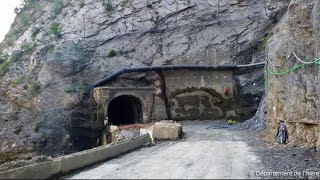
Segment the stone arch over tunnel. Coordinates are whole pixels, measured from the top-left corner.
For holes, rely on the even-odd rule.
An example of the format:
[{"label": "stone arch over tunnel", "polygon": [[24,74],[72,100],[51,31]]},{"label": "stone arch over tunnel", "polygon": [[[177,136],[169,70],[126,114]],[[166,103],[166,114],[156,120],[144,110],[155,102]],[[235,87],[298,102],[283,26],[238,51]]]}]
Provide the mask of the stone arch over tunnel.
[{"label": "stone arch over tunnel", "polygon": [[115,98],[109,103],[108,108],[108,123],[114,125],[124,125],[138,123],[142,123],[143,119],[143,108],[142,103],[139,98],[136,97],[131,95],[122,95]]}]

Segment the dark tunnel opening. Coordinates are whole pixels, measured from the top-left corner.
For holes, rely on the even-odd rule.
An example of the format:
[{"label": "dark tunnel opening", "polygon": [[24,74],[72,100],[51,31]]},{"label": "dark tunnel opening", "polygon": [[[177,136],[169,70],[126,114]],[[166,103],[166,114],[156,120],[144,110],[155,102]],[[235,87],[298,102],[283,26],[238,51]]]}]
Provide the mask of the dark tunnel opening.
[{"label": "dark tunnel opening", "polygon": [[108,124],[113,125],[125,125],[137,123],[142,123],[142,105],[139,99],[133,96],[125,95],[118,97],[114,99],[109,103],[108,112]]}]

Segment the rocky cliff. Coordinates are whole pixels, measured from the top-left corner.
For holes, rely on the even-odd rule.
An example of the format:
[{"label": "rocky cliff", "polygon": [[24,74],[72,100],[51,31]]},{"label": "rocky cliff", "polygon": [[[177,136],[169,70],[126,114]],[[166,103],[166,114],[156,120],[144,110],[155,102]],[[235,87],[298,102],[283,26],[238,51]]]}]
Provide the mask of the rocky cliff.
[{"label": "rocky cliff", "polygon": [[[1,45],[0,78],[0,142],[1,152],[38,152],[52,155],[66,153],[91,147],[95,145],[96,138],[99,134],[91,117],[93,113],[90,88],[90,84],[101,78],[126,67],[135,67],[155,65],[184,64],[179,58],[185,58],[199,51],[211,50],[220,47],[229,49],[229,57],[235,65],[265,61],[264,49],[269,36],[269,32],[281,18],[286,11],[289,0],[232,0],[228,1],[194,0],[79,0],[54,0],[48,1],[42,0],[36,1],[28,0],[22,9],[16,9],[17,16],[10,31]],[[264,73],[262,69],[236,72],[236,80],[239,106],[237,112],[243,120],[253,116],[264,92]],[[306,75],[301,75],[303,86],[314,81]],[[307,33],[310,27],[300,22],[298,29]],[[271,47],[276,36],[272,36],[272,40],[269,44],[269,53],[276,47],[282,47],[278,44]],[[303,57],[308,59],[315,55],[302,52],[296,52]],[[304,42],[308,40],[297,32],[296,36]],[[307,97],[302,94],[308,91],[300,92],[301,98],[312,97],[311,90]],[[286,105],[297,103],[291,98],[290,103],[282,101]],[[284,79],[277,84],[290,83]],[[285,30],[280,27],[276,35]],[[313,109],[305,108],[301,113],[308,111]],[[282,57],[282,51],[276,51]],[[276,94],[277,90],[268,92]],[[297,23],[299,19],[295,19],[293,23]],[[305,9],[310,7],[305,4]],[[305,18],[310,18],[307,13]],[[273,61],[279,62],[272,57]],[[280,38],[285,39],[287,35]],[[204,62],[193,62],[197,64]],[[305,46],[304,50],[309,51]]]},{"label": "rocky cliff", "polygon": [[319,138],[319,133],[320,103],[319,98],[320,92],[319,73],[320,75],[318,59],[320,57],[319,44],[319,27],[319,17],[320,3],[316,0],[291,0],[287,12],[271,33],[271,37],[267,46],[267,53],[269,58],[268,65],[270,70],[268,74],[266,91],[267,97],[267,121],[269,132],[270,138],[274,138],[279,121],[285,121],[288,128],[290,142],[299,144],[315,146],[320,143]]}]

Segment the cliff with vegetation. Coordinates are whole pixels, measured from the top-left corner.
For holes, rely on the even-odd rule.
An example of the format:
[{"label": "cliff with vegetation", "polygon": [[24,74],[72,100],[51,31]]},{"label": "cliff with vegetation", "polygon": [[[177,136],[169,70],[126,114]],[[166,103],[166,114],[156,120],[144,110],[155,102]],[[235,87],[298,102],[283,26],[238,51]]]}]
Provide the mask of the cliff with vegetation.
[{"label": "cliff with vegetation", "polygon": [[[283,59],[283,52],[275,48],[285,48],[276,37],[290,30],[301,44],[296,48],[299,55],[306,59],[314,58],[316,52],[306,47],[315,47],[317,41],[308,43],[310,38],[318,36],[308,31],[317,29],[317,25],[305,20],[311,19],[317,15],[316,10],[309,7],[308,3],[297,2],[298,5],[291,5],[287,13],[288,0],[232,0],[228,1],[164,0],[25,0],[22,8],[15,9],[17,16],[9,32],[0,46],[1,53],[0,66],[0,152],[27,153],[41,153],[55,155],[73,152],[95,146],[99,131],[92,120],[93,111],[90,84],[125,67],[136,67],[156,65],[185,64],[178,59],[187,57],[195,52],[224,47],[230,49],[229,58],[236,64],[262,62],[266,60],[264,49],[270,37],[268,52],[270,58],[276,63]],[[236,72],[236,80],[238,95],[238,105],[237,112],[243,121],[254,115],[264,91],[264,73],[262,69],[254,70]],[[307,85],[317,83],[306,68],[300,76],[292,75],[292,82],[300,78],[305,90],[299,90],[301,96],[291,93],[288,102],[283,100],[283,90],[283,86],[276,91],[268,90],[268,98],[270,105],[268,110],[273,112],[273,103],[278,103],[277,99],[287,106],[297,104],[296,97],[312,99],[317,88],[309,89]],[[310,111],[315,112],[314,107],[318,102],[304,99],[305,104],[311,108],[301,108],[301,117]],[[275,82],[279,86],[291,82],[284,79],[278,82],[277,75],[269,78],[270,90]],[[279,23],[287,26],[277,25],[273,33],[269,33],[286,12],[286,18]],[[301,15],[297,9],[301,6],[306,13]],[[290,111],[287,116],[301,118]],[[289,40],[289,36],[281,36],[282,40]],[[294,92],[296,88],[291,88],[286,93]],[[143,74],[137,79],[144,80]],[[272,96],[281,96],[281,98],[272,98]],[[293,32],[291,26],[297,28]],[[291,16],[292,21],[286,20]],[[203,62],[193,62],[198,64]]]}]

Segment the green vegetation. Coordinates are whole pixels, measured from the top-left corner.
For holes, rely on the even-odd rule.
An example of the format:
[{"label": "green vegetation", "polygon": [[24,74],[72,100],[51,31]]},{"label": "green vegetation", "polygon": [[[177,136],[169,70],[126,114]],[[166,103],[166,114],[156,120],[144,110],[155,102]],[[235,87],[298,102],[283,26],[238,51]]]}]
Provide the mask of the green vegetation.
[{"label": "green vegetation", "polygon": [[17,79],[13,80],[10,82],[10,86],[15,87],[20,84],[21,84],[26,80],[26,76],[22,75],[24,76],[22,76]]},{"label": "green vegetation", "polygon": [[19,119],[19,115],[18,112],[14,112],[16,113],[13,113],[9,116],[10,120],[17,121]]},{"label": "green vegetation", "polygon": [[262,48],[265,49],[270,38],[270,34],[267,34],[264,38],[262,44]]},{"label": "green vegetation", "polygon": [[34,43],[25,43],[21,45],[21,52],[27,53],[28,55],[32,53],[34,50],[36,46],[36,44]]},{"label": "green vegetation", "polygon": [[82,92],[86,93],[90,92],[90,86],[87,84],[82,84],[80,85],[72,85],[68,87],[69,88],[65,90],[65,93],[69,93],[67,94]]},{"label": "green vegetation", "polygon": [[110,58],[116,56],[117,54],[117,53],[114,49],[110,49],[112,50],[109,50],[108,54],[108,58],[109,56]]},{"label": "green vegetation", "polygon": [[28,26],[31,24],[30,18],[26,13],[22,13],[20,16],[20,20],[22,24],[22,26],[25,26],[23,27]]},{"label": "green vegetation", "polygon": [[122,6],[124,6],[131,0],[122,0],[121,3]]},{"label": "green vegetation", "polygon": [[16,7],[14,10],[15,13],[18,14],[23,11],[23,10],[34,6],[37,1],[38,0],[23,0],[21,4],[21,7]]},{"label": "green vegetation", "polygon": [[8,57],[6,57],[8,56],[2,53],[0,53],[0,64],[1,64],[6,61]]},{"label": "green vegetation", "polygon": [[235,124],[236,122],[236,120],[233,120],[229,119],[228,122],[229,125]]},{"label": "green vegetation", "polygon": [[39,132],[40,127],[41,123],[40,124],[40,120],[39,116],[36,120],[36,123],[34,128],[34,132],[37,132],[35,133]]},{"label": "green vegetation", "polygon": [[10,66],[12,62],[13,61],[7,60],[6,61],[0,64],[0,74],[1,76],[5,74],[9,69]]},{"label": "green vegetation", "polygon": [[22,127],[23,126],[19,125],[17,126],[16,126],[13,132],[13,133],[18,134],[21,132],[22,128]]},{"label": "green vegetation", "polygon": [[152,8],[153,7],[151,2],[148,0],[147,1],[147,6],[148,8]]},{"label": "green vegetation", "polygon": [[22,59],[23,55],[24,52],[22,51],[16,50],[18,51],[14,51],[10,58],[10,61],[15,62],[16,62]]},{"label": "green vegetation", "polygon": [[80,3],[80,8],[81,8],[85,5],[84,0],[81,0]]},{"label": "green vegetation", "polygon": [[50,25],[50,30],[51,34],[52,34],[57,37],[61,37],[61,33],[60,28],[58,23],[55,22]]},{"label": "green vegetation", "polygon": [[[4,57],[6,56],[1,57],[0,66],[0,75],[4,75],[9,69],[10,65],[14,62],[16,62],[20,60],[23,56],[24,51],[14,51],[10,58]],[[5,58],[7,59],[4,59]]]},{"label": "green vegetation", "polygon": [[40,28],[36,27],[33,27],[31,33],[31,37],[35,38],[40,31]]},{"label": "green vegetation", "polygon": [[39,93],[37,92],[39,92],[41,88],[40,84],[36,81],[32,81],[29,85],[28,83],[28,89],[32,95],[35,95]]},{"label": "green vegetation", "polygon": [[114,9],[112,3],[112,1],[110,0],[103,0],[102,3],[105,8],[106,11],[109,12],[113,11]]}]

